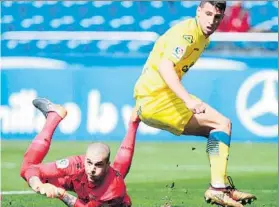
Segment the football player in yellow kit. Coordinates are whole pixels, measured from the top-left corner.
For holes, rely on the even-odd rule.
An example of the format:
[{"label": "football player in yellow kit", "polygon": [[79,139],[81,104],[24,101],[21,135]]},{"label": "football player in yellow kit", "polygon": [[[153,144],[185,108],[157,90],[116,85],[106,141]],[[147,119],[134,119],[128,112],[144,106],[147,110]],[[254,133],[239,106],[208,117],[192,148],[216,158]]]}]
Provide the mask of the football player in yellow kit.
[{"label": "football player in yellow kit", "polygon": [[206,151],[209,157],[211,170],[211,184],[209,188],[205,193],[205,201],[224,206],[240,207],[257,199],[254,195],[236,190],[230,177],[227,176],[227,165],[231,136],[231,124],[230,120],[214,109],[196,97],[188,93],[181,83],[182,76],[193,66],[209,43],[209,37],[218,27],[224,16],[226,5],[226,1],[202,1],[197,9],[197,14],[195,18],[188,19],[177,24],[171,28],[157,40],[144,67],[143,71],[135,86],[134,93],[138,114],[143,122],[150,126],[168,131],[176,135],[190,135],[203,136],[208,139]]}]

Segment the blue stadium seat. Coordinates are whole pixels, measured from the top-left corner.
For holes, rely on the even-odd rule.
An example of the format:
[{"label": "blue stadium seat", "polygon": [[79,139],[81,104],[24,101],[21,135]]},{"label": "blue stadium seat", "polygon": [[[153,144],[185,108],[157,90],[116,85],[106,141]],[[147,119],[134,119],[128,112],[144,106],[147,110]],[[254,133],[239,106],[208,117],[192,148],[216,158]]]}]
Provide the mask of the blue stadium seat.
[{"label": "blue stadium seat", "polygon": [[[2,34],[11,31],[146,31],[162,34],[171,26],[177,22],[195,15],[197,6],[200,1],[169,1],[165,2],[159,1],[124,1],[120,2],[114,1],[22,1],[15,2],[11,1],[3,1],[2,6],[1,22],[2,24]],[[108,52],[131,52],[148,53],[153,46],[153,42],[144,41],[140,42],[132,41],[88,41],[84,40],[83,42],[63,40],[56,43],[52,43],[48,41],[32,40],[28,42],[18,41],[2,40],[2,49],[5,54],[25,53],[47,53],[84,52],[93,53]],[[251,19],[251,25],[254,27],[265,23],[271,32],[278,32],[278,2],[266,1],[246,1],[243,6],[250,11]],[[240,49],[261,47],[273,51],[278,49],[278,43],[248,43],[241,42],[234,43],[233,47]],[[218,49],[229,44],[218,43],[214,42],[209,45],[210,50]],[[106,49],[102,49],[106,44],[111,45]]]}]

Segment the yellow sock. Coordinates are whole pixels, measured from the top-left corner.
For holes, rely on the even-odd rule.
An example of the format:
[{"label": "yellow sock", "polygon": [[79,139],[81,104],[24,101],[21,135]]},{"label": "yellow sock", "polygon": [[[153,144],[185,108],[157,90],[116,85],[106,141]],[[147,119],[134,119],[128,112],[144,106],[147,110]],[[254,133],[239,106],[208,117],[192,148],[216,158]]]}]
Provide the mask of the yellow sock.
[{"label": "yellow sock", "polygon": [[219,188],[223,188],[227,186],[227,167],[229,152],[230,140],[230,136],[228,135],[224,132],[215,132],[211,133],[208,139],[207,147],[207,151],[209,158],[211,170],[211,185],[214,187]]}]

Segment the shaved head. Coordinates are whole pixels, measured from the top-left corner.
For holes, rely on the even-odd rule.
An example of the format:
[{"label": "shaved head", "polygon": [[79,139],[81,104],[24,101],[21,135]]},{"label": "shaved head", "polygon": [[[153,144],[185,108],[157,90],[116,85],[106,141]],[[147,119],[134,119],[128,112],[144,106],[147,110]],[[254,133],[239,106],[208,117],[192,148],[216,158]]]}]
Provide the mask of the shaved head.
[{"label": "shaved head", "polygon": [[93,143],[88,146],[88,147],[86,152],[84,166],[85,164],[85,171],[87,175],[89,181],[95,183],[101,183],[104,178],[109,168],[110,164],[110,150],[109,146],[103,143]]},{"label": "shaved head", "polygon": [[86,156],[89,157],[94,158],[94,157],[103,159],[109,161],[110,157],[110,150],[109,146],[103,143],[99,142],[97,143],[93,143],[89,145],[86,152]]}]

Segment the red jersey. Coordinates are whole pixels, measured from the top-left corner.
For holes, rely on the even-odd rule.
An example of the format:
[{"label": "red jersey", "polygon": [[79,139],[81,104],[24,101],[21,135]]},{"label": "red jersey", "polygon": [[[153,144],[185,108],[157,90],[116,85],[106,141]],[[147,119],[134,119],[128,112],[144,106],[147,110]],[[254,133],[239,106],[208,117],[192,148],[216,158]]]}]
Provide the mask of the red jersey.
[{"label": "red jersey", "polygon": [[25,176],[28,182],[32,176],[36,176],[40,178],[43,182],[47,182],[52,184],[58,187],[61,187],[69,191],[74,191],[78,195],[78,199],[74,207],[80,207],[84,206],[89,207],[97,207],[106,204],[113,207],[121,205],[122,206],[131,206],[131,200],[127,194],[123,176],[118,172],[121,172],[121,169],[115,169],[112,167],[110,167],[102,184],[97,186],[88,181],[87,176],[85,172],[84,163],[85,156],[84,155],[80,156],[74,156],[54,162],[45,164],[33,165],[26,170]]},{"label": "red jersey", "polygon": [[218,29],[218,31],[223,32],[248,32],[250,28],[249,18],[250,20],[249,14],[247,11],[240,6],[238,5],[234,5],[236,6],[231,6],[226,13],[226,15],[223,20]]}]

